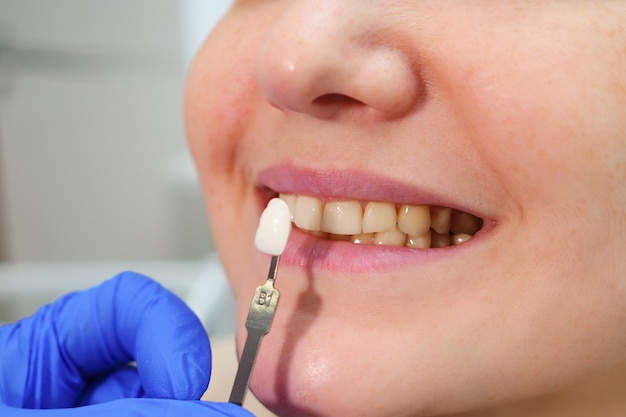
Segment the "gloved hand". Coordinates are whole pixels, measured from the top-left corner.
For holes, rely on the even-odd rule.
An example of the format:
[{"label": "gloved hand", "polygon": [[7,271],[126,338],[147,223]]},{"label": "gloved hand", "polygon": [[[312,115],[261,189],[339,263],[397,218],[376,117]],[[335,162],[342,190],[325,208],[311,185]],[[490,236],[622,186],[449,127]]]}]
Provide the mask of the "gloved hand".
[{"label": "gloved hand", "polygon": [[211,363],[209,340],[199,320],[181,300],[154,281],[138,274],[126,272],[89,290],[69,294],[40,309],[32,316],[15,323],[0,327],[0,417],[96,417],[103,416],[126,417],[171,417],[220,416],[242,417],[251,415],[238,405],[197,401],[208,386]]}]

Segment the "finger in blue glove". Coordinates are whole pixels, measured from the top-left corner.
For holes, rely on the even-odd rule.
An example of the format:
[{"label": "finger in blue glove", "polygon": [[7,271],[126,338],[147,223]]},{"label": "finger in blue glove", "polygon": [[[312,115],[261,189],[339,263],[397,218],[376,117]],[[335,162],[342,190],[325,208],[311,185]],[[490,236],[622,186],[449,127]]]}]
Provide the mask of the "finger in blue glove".
[{"label": "finger in blue glove", "polygon": [[4,417],[134,417],[255,417],[250,413],[238,405],[227,403],[212,403],[201,401],[189,401],[166,399],[156,399],[142,398],[140,399],[125,399],[94,405],[74,408],[38,410],[14,408],[0,404],[0,415]]},{"label": "finger in blue glove", "polygon": [[[210,378],[210,348],[207,335],[199,320],[180,299],[150,278],[131,272],[126,272],[89,290],[69,294],[40,309],[32,316],[13,324],[0,327],[0,403],[17,408],[61,408],[112,400],[117,398],[139,396],[188,400],[201,398]],[[132,361],[136,362],[136,367],[127,366]]]}]

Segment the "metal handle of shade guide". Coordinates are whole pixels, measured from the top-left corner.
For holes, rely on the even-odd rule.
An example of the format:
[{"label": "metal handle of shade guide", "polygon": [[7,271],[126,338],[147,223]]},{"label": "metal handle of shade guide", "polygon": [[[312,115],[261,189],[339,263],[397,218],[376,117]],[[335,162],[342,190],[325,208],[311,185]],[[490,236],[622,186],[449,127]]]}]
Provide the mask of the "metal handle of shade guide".
[{"label": "metal handle of shade guide", "polygon": [[242,406],[246,395],[254,366],[261,343],[263,337],[270,331],[280,294],[274,286],[280,256],[272,256],[267,281],[261,286],[256,289],[249,310],[245,326],[247,331],[247,335],[230,396],[229,402]]}]

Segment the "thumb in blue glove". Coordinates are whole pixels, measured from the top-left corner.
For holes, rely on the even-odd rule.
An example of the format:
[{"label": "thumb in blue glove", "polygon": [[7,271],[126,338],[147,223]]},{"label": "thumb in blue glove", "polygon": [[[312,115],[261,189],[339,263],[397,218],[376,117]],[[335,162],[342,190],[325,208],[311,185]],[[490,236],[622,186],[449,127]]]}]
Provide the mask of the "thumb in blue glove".
[{"label": "thumb in blue glove", "polygon": [[[142,275],[126,272],[87,291],[68,294],[52,304],[43,307],[32,316],[13,324],[0,327],[0,415],[10,417],[37,415],[58,417],[114,415],[118,417],[133,416],[250,416],[248,412],[238,406],[197,401],[206,389],[210,376],[211,358],[209,340],[199,320],[181,300],[154,281]],[[133,360],[137,366],[129,365]]]}]

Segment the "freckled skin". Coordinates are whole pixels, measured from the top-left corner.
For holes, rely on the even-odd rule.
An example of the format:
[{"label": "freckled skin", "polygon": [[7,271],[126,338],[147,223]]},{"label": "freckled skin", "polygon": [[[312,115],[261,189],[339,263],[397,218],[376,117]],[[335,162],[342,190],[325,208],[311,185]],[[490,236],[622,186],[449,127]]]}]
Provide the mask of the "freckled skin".
[{"label": "freckled skin", "polygon": [[[282,296],[274,327],[263,343],[251,385],[257,397],[278,414],[293,416],[512,416],[626,415],[626,238],[626,5],[619,1],[415,0],[239,0],[203,45],[189,74],[185,118],[190,147],[199,171],[216,244],[239,305],[240,329],[255,287],[262,282],[270,260],[254,249],[254,236],[263,199],[257,174],[276,164],[291,164],[312,169],[357,170],[379,174],[457,201],[494,225],[487,235],[464,244],[467,248],[437,261],[398,266],[394,271],[359,273],[281,265],[277,284]],[[245,333],[238,333],[240,349]]]}]

